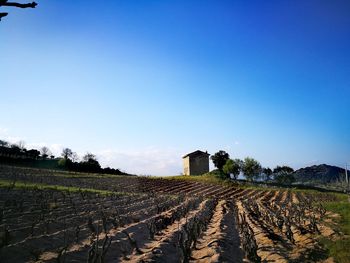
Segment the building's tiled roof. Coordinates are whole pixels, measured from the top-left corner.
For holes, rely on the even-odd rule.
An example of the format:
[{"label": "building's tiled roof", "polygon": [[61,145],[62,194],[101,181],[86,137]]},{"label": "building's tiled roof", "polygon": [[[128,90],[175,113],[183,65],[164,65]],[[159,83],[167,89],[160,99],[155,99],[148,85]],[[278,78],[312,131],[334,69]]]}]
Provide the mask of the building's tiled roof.
[{"label": "building's tiled roof", "polygon": [[206,152],[200,151],[201,150],[196,150],[196,151],[189,153],[182,157],[184,158],[189,157],[193,157],[201,155],[207,155],[207,156],[211,155]]}]

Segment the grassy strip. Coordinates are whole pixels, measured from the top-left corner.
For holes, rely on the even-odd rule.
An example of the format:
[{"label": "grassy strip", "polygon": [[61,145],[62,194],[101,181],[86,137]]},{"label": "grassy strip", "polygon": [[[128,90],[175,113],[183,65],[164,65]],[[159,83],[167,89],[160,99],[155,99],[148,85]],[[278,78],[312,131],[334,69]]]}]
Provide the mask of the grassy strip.
[{"label": "grassy strip", "polygon": [[[21,170],[25,171],[34,172],[34,174],[30,174],[33,176],[44,176],[42,175],[49,176],[53,176],[69,178],[136,178],[136,176],[116,175],[107,174],[95,173],[88,173],[69,171],[63,170],[59,170],[45,169],[39,168],[25,167],[17,166],[1,165],[3,166],[14,170],[14,172],[17,172]],[[39,171],[39,173],[35,173],[35,172]]]},{"label": "grassy strip", "polygon": [[337,230],[344,234],[342,237],[337,240],[331,240],[323,237],[320,241],[328,251],[329,255],[334,258],[336,262],[342,263],[346,263],[350,262],[350,207],[349,196],[345,195],[337,194],[339,201],[335,202],[328,202],[323,205],[327,210],[340,215],[340,217],[333,219],[337,225],[338,229]]},{"label": "grassy strip", "polygon": [[[69,172],[60,172],[54,171],[53,174],[46,174],[49,176],[54,176],[66,178],[114,178],[112,179],[121,178],[126,178],[131,179],[136,177],[130,176],[117,175],[101,174],[93,174],[87,173]],[[37,174],[37,176],[44,176],[41,174]]]},{"label": "grassy strip", "polygon": [[136,196],[140,196],[145,195],[141,193],[119,192],[111,191],[88,188],[71,187],[58,185],[50,185],[38,183],[29,183],[18,181],[14,182],[9,180],[0,180],[0,188],[10,188],[12,187],[16,189],[25,189],[29,190],[34,189],[44,190],[48,190],[63,191],[75,193],[79,192],[83,192],[94,193],[102,195],[123,195]]}]

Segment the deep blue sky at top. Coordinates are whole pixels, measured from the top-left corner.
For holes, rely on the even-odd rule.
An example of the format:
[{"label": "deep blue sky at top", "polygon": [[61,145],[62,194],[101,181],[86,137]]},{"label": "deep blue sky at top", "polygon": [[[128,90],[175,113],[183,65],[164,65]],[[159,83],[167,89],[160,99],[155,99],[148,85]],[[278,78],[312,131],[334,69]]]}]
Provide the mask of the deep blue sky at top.
[{"label": "deep blue sky at top", "polygon": [[[6,8],[11,13],[0,22],[0,97],[0,127],[12,135],[33,143],[62,144],[80,152],[91,151],[99,153],[105,150],[127,152],[171,149],[178,160],[171,166],[162,169],[170,174],[181,170],[181,154],[198,149],[207,150],[211,153],[224,148],[234,157],[243,158],[248,155],[256,158],[264,165],[288,164],[296,168],[311,163],[326,163],[342,165],[350,159],[350,1],[138,1],[38,0],[38,8],[22,10]],[[160,173],[154,167],[144,173]],[[144,158],[153,158],[145,153]],[[111,163],[120,167],[124,165]]]}]

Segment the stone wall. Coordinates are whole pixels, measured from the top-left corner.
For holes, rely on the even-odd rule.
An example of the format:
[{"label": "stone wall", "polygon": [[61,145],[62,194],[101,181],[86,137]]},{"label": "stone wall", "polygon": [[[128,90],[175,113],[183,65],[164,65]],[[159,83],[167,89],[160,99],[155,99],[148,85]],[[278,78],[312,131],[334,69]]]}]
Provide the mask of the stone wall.
[{"label": "stone wall", "polygon": [[209,156],[207,155],[200,155],[198,156],[193,157],[187,156],[187,157],[183,159],[184,169],[184,175],[200,175],[209,172]]}]

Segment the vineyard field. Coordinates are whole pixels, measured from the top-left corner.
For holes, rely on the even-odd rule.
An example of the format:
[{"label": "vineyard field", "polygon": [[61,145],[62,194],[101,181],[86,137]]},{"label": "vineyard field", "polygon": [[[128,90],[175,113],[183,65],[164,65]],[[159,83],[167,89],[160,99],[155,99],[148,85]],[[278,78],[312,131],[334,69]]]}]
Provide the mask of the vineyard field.
[{"label": "vineyard field", "polygon": [[119,176],[88,176],[81,174],[72,175],[50,171],[0,166],[0,262],[335,262],[319,240],[323,238],[334,240],[341,238],[342,234],[336,224],[339,215],[327,210],[324,204],[337,201],[338,196],[326,193],[272,188],[260,189],[205,183],[197,181],[156,178]]}]

